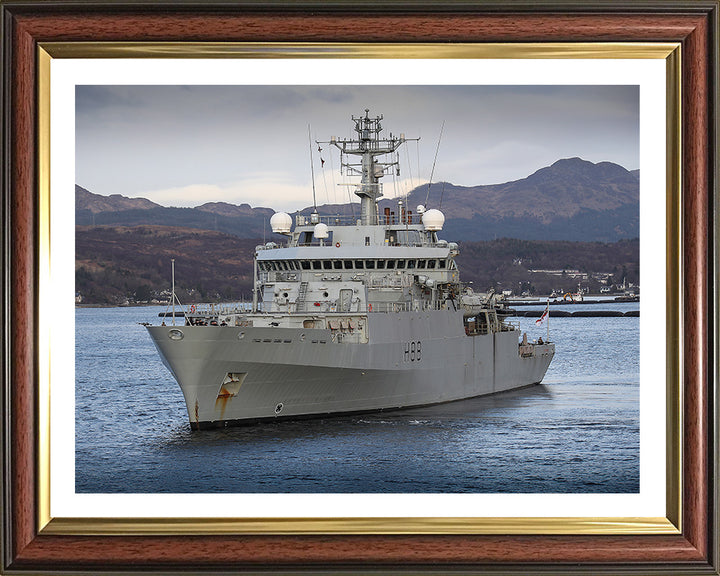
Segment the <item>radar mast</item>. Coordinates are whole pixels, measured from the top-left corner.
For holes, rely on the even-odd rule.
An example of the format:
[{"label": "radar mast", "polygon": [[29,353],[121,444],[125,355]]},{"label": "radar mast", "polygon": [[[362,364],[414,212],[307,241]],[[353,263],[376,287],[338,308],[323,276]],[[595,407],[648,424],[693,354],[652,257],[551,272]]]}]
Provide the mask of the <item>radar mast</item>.
[{"label": "radar mast", "polygon": [[391,134],[386,138],[381,138],[382,124],[383,115],[370,118],[369,109],[365,109],[365,116],[351,117],[355,124],[356,139],[339,139],[332,137],[329,143],[337,147],[344,154],[361,157],[359,163],[345,162],[341,161],[341,165],[347,169],[349,174],[358,175],[362,178],[354,193],[361,198],[361,225],[375,225],[379,224],[376,204],[378,199],[383,196],[379,179],[391,168],[395,166],[399,175],[399,162],[396,160],[388,162],[380,162],[376,157],[393,153],[406,141],[404,134],[396,138]]}]

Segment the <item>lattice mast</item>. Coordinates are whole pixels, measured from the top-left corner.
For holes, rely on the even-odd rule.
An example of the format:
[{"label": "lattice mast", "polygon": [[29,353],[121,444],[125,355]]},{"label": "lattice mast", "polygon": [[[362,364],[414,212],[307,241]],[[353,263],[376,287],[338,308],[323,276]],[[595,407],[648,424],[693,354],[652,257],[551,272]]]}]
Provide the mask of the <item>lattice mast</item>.
[{"label": "lattice mast", "polygon": [[361,225],[375,225],[379,223],[377,207],[377,200],[383,196],[379,179],[386,174],[388,170],[394,167],[399,176],[399,162],[396,156],[392,161],[380,162],[377,157],[394,153],[406,140],[404,133],[397,137],[390,134],[388,138],[381,137],[383,115],[369,118],[369,109],[365,109],[365,116],[353,117],[357,137],[353,139],[340,139],[332,137],[329,143],[337,147],[345,155],[361,157],[360,163],[354,163],[341,161],[341,165],[346,169],[348,174],[358,175],[362,178],[354,193],[361,198]]}]

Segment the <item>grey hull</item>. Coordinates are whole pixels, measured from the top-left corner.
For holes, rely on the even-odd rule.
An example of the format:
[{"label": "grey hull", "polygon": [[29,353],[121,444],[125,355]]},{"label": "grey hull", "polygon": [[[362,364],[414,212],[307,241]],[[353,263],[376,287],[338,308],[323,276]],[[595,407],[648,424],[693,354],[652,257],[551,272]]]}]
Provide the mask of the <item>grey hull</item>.
[{"label": "grey hull", "polygon": [[440,403],[499,392],[541,382],[554,354],[554,344],[535,346],[532,355],[519,355],[518,332],[511,330],[467,337],[457,326],[462,325],[461,312],[425,311],[389,314],[369,314],[367,318],[369,338],[365,343],[337,342],[330,330],[274,327],[196,326],[147,326],[148,331],[164,362],[181,386],[192,428],[214,427],[273,418],[297,418],[333,414],[374,411]]}]

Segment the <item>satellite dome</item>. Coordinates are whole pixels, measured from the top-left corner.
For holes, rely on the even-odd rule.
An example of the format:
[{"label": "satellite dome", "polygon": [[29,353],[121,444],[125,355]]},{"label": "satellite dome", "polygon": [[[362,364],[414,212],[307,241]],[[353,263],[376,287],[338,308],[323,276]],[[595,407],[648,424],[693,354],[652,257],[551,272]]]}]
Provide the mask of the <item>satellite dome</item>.
[{"label": "satellite dome", "polygon": [[323,223],[319,223],[315,225],[313,234],[315,238],[320,239],[324,239],[328,238],[328,226]]},{"label": "satellite dome", "polygon": [[437,231],[441,230],[444,224],[445,218],[442,212],[438,210],[434,209],[430,209],[425,212],[422,216],[422,221],[424,225],[426,230],[431,231]]},{"label": "satellite dome", "polygon": [[290,215],[286,213],[282,212],[276,212],[270,219],[270,223],[271,229],[273,233],[286,234],[290,233],[292,223],[292,219]]},{"label": "satellite dome", "polygon": [[425,211],[426,210],[424,204],[423,206],[422,204],[417,206],[416,210],[418,214],[423,214]]}]

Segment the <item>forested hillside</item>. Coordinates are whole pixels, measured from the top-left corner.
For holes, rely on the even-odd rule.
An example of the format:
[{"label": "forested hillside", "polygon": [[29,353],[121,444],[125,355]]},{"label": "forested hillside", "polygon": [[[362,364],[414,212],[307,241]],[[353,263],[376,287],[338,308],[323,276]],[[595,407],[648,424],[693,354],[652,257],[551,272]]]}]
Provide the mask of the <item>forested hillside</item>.
[{"label": "forested hillside", "polygon": [[[148,225],[131,227],[115,226],[77,226],[76,231],[76,289],[85,304],[119,304],[168,299],[171,280],[171,260],[175,259],[177,291],[183,302],[199,302],[250,299],[252,283],[252,261],[254,249],[263,240],[240,238],[231,234],[187,228]],[[597,275],[612,274],[609,282],[637,282],[639,275],[639,240],[628,240],[612,243],[499,239],[494,241],[461,242],[458,263],[463,281],[472,282],[476,290],[483,291],[489,288],[544,294],[554,289],[575,290],[578,282],[596,292],[601,285]]]}]

